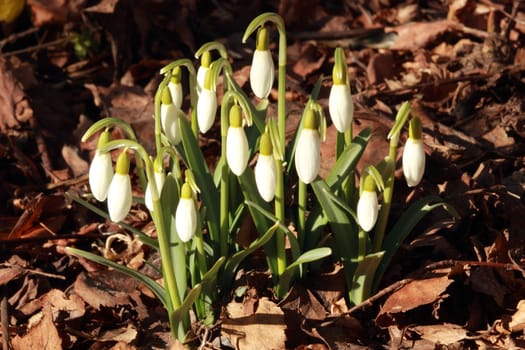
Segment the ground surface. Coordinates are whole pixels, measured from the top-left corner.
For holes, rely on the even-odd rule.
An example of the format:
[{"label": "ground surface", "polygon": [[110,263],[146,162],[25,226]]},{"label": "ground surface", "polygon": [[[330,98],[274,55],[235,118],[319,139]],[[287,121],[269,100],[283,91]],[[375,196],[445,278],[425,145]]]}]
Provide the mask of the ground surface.
[{"label": "ground surface", "polygon": [[[400,173],[391,217],[394,222],[406,206],[426,194],[437,194],[456,208],[461,218],[455,221],[439,210],[428,215],[401,247],[382,283],[383,292],[372,298],[369,303],[340,318],[331,317],[347,309],[344,299],[344,280],[336,268],[297,283],[286,299],[277,301],[267,287],[268,274],[256,268],[263,259],[253,256],[238,283],[247,288],[243,297],[226,297],[221,306],[223,319],[214,329],[195,329],[195,344],[209,349],[232,346],[244,349],[280,348],[301,349],[407,348],[430,349],[524,348],[525,303],[525,249],[525,73],[525,3],[506,1],[407,1],[346,1],[273,1],[109,1],[30,0],[16,21],[3,24],[0,45],[0,289],[3,349],[164,349],[171,343],[164,310],[147,289],[128,278],[90,262],[64,254],[65,245],[96,251],[136,269],[144,269],[143,258],[155,261],[155,257],[125,230],[71,201],[66,192],[82,197],[89,192],[86,173],[96,145],[94,139],[82,144],[80,137],[90,124],[110,115],[131,122],[145,146],[153,148],[152,125],[153,95],[159,81],[158,69],[176,58],[189,57],[203,43],[216,39],[227,45],[238,82],[249,92],[247,81],[253,43],[241,44],[243,29],[254,16],[268,10],[281,13],[289,30],[287,104],[292,122],[300,112],[313,85],[320,75],[331,76],[333,47],[345,46],[356,110],[354,127],[372,126],[375,136],[365,158],[371,164],[388,147],[385,138],[400,103],[408,100],[423,122],[427,163],[424,181],[412,191],[406,188]],[[149,233],[153,231],[146,209],[137,204],[125,221]],[[200,140],[212,165],[217,151],[217,135]],[[322,153],[328,159],[333,151],[333,129]],[[321,89],[319,102],[326,107],[329,82]],[[275,103],[276,91],[269,98]]]}]

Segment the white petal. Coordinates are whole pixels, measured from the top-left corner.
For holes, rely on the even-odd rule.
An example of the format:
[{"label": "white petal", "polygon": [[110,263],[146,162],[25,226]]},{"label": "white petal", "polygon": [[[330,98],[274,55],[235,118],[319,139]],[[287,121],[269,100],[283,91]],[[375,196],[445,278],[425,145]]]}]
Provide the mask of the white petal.
[{"label": "white petal", "polygon": [[226,140],[226,159],[229,166],[233,173],[238,176],[242,175],[246,168],[249,158],[249,148],[247,138],[243,128],[241,127],[229,127],[228,130]]},{"label": "white petal", "polygon": [[266,98],[270,93],[274,80],[274,66],[272,56],[269,50],[256,50],[254,52],[250,73],[250,82],[252,90],[257,97],[262,98]]},{"label": "white petal", "polygon": [[168,84],[168,88],[170,92],[174,106],[180,109],[182,105],[183,95],[182,84],[178,83],[169,82]]},{"label": "white petal", "polygon": [[131,207],[132,201],[132,191],[130,178],[128,174],[125,175],[116,173],[113,177],[109,188],[107,200],[109,216],[112,221],[117,222],[122,221],[127,215]]},{"label": "white petal", "polygon": [[213,90],[203,89],[200,94],[198,99],[197,106],[197,118],[199,129],[201,133],[206,133],[213,125],[215,119],[217,106],[217,99],[216,94]]},{"label": "white petal", "polygon": [[264,200],[268,202],[272,201],[275,196],[276,188],[277,176],[276,169],[276,165],[274,157],[270,155],[262,155],[260,153],[257,162],[254,169],[256,184],[259,192],[261,196]]},{"label": "white petal", "polygon": [[303,129],[299,137],[295,154],[295,166],[300,180],[307,184],[311,183],[318,175],[320,167],[320,142],[317,130],[307,129]]},{"label": "white petal", "polygon": [[193,199],[185,198],[181,198],[177,206],[175,217],[175,221],[176,229],[180,239],[184,242],[188,242],[192,238],[195,233],[197,226],[197,212],[195,204]]},{"label": "white petal", "polygon": [[90,166],[89,173],[89,181],[90,187],[94,197],[99,201],[104,201],[107,197],[109,186],[111,182],[113,175],[113,169],[112,164],[111,157],[109,153],[101,153],[97,150],[94,156]]},{"label": "white petal", "polygon": [[[159,172],[154,172],[154,177],[159,197],[161,193],[163,185],[165,181],[165,176],[164,172],[158,173]],[[145,203],[147,208],[151,211],[153,211],[153,201],[152,199],[150,186],[149,182],[148,182],[145,193]]]},{"label": "white petal", "polygon": [[166,105],[161,103],[161,125],[164,132],[169,141],[174,145],[177,145],[181,140],[181,136],[180,127],[178,121],[179,115],[183,113],[173,103]]},{"label": "white petal", "polygon": [[403,168],[404,175],[408,186],[411,187],[417,186],[420,182],[423,176],[425,168],[425,160],[426,160],[423,143],[421,139],[417,140],[416,139],[408,138],[405,145],[402,158]]},{"label": "white petal", "polygon": [[357,216],[359,224],[364,231],[368,232],[374,227],[377,220],[378,214],[378,204],[377,193],[374,191],[366,191],[366,190],[362,192],[357,205]]},{"label": "white petal", "polygon": [[209,67],[206,67],[200,66],[197,71],[197,78],[196,76],[197,84],[197,91],[200,95],[200,93],[204,87],[205,79],[207,71],[208,73]]},{"label": "white petal", "polygon": [[333,123],[338,132],[344,132],[351,126],[353,115],[354,107],[349,87],[345,84],[334,84],[331,89],[329,97],[329,112]]}]

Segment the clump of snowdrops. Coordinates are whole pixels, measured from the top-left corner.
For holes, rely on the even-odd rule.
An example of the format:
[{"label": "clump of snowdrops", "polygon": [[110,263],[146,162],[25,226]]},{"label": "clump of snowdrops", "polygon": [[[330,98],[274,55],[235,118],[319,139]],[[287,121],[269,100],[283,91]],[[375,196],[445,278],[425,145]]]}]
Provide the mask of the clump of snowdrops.
[{"label": "clump of snowdrops", "polygon": [[[190,328],[190,314],[206,324],[213,324],[217,315],[212,306],[218,295],[228,293],[235,271],[244,258],[257,249],[264,248],[276,296],[283,297],[289,290],[293,280],[307,274],[313,262],[331,256],[342,263],[348,288],[348,304],[358,304],[373,293],[397,248],[419,220],[429,211],[439,206],[447,207],[439,197],[426,197],[413,204],[385,233],[393,193],[395,164],[400,135],[408,121],[409,135],[403,151],[403,169],[408,186],[417,186],[423,177],[425,166],[421,121],[411,113],[408,103],[401,104],[393,127],[389,134],[390,150],[379,164],[369,164],[358,175],[355,169],[372,134],[369,128],[354,136],[352,131],[353,105],[347,66],[343,50],[336,48],[328,110],[337,134],[335,165],[325,178],[320,177],[320,146],[326,136],[326,119],[322,108],[316,100],[322,83],[320,78],[304,108],[303,116],[295,134],[289,142],[285,139],[286,111],[285,98],[286,56],[286,33],[282,17],[273,13],[265,13],[254,19],[246,29],[243,42],[254,33],[256,42],[250,74],[250,84],[254,97],[248,96],[235,81],[225,47],[216,41],[205,44],[194,54],[201,63],[197,71],[189,58],[176,60],[160,70],[163,78],[156,92],[154,118],[156,154],[149,154],[137,139],[131,127],[117,118],[103,118],[86,131],[83,140],[98,134],[98,146],[91,164],[89,182],[93,197],[99,201],[107,200],[108,218],[115,222],[124,221],[132,205],[130,158],[134,159],[136,172],[145,195],[144,202],[156,227],[156,239],[134,231],[143,242],[158,250],[162,259],[161,268],[162,282],[89,252],[68,248],[71,253],[88,258],[133,276],[146,284],[166,307],[174,337],[183,342]],[[221,138],[220,158],[212,174],[199,147],[199,133],[206,134],[216,123],[218,114]],[[274,57],[270,49],[268,32],[276,28],[279,36],[277,59],[277,115],[268,115],[269,97],[275,78]],[[234,239],[248,214],[259,236],[249,247],[241,248]],[[183,69],[187,71],[190,108],[183,110]],[[297,187],[297,201],[292,206],[285,202],[286,192]],[[112,140],[109,130],[119,126],[128,138]],[[222,101],[217,101],[217,82],[221,75],[223,80]],[[120,152],[114,169],[109,153],[117,148]],[[93,206],[78,198],[84,205]],[[255,159],[253,168],[248,164]]]}]

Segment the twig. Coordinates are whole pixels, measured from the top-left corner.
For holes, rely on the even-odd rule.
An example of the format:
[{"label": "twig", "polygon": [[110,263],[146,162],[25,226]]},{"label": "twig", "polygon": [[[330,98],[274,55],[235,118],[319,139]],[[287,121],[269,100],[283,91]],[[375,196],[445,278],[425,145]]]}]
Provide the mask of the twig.
[{"label": "twig", "polygon": [[19,39],[32,34],[38,31],[40,29],[36,27],[33,27],[19,33],[15,33],[10,35],[6,38],[0,41],[0,52],[2,51],[3,47],[9,43],[16,41]]},{"label": "twig", "polygon": [[395,291],[403,287],[409,283],[413,281],[413,279],[404,279],[394,283],[378,292],[374,295],[365,300],[361,303],[351,308],[347,311],[341,314],[334,316],[330,316],[326,317],[324,321],[319,325],[322,327],[326,327],[332,325],[340,319],[353,313],[367,306],[370,306],[379,299],[386,295]]}]

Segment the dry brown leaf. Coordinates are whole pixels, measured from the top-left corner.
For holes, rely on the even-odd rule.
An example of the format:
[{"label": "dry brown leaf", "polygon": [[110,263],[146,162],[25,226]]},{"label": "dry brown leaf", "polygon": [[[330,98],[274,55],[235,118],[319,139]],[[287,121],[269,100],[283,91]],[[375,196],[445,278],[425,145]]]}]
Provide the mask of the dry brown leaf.
[{"label": "dry brown leaf", "polygon": [[237,303],[233,302],[227,305],[227,310],[232,318],[224,319],[222,326],[222,333],[230,339],[235,348],[239,350],[258,349],[264,350],[265,349],[272,350],[285,349],[285,344],[286,338],[285,333],[286,325],[284,321],[284,313],[278,306],[267,298],[263,297],[259,301],[257,309],[255,313],[245,317],[245,311],[242,303]]},{"label": "dry brown leaf", "polygon": [[448,286],[454,282],[446,274],[444,276],[412,281],[393,293],[385,302],[380,311],[376,319],[377,324],[382,327],[386,327],[397,323],[396,315],[405,313],[421,306],[439,302]]},{"label": "dry brown leaf", "polygon": [[62,339],[59,334],[54,322],[52,308],[51,304],[45,304],[43,308],[42,312],[32,317],[29,323],[30,325],[26,334],[20,336],[16,335],[12,340],[13,350],[42,349],[54,349],[58,350],[62,349]]},{"label": "dry brown leaf", "polygon": [[437,324],[439,325],[417,326],[412,328],[419,333],[422,338],[430,341],[436,344],[450,345],[458,342],[469,337],[468,332],[464,327],[458,325],[452,324]]},{"label": "dry brown leaf", "polygon": [[27,97],[16,79],[13,75],[4,59],[0,57],[0,131],[4,133],[9,129],[16,128],[20,126],[19,122],[26,122],[33,117],[33,112],[29,105]]}]

